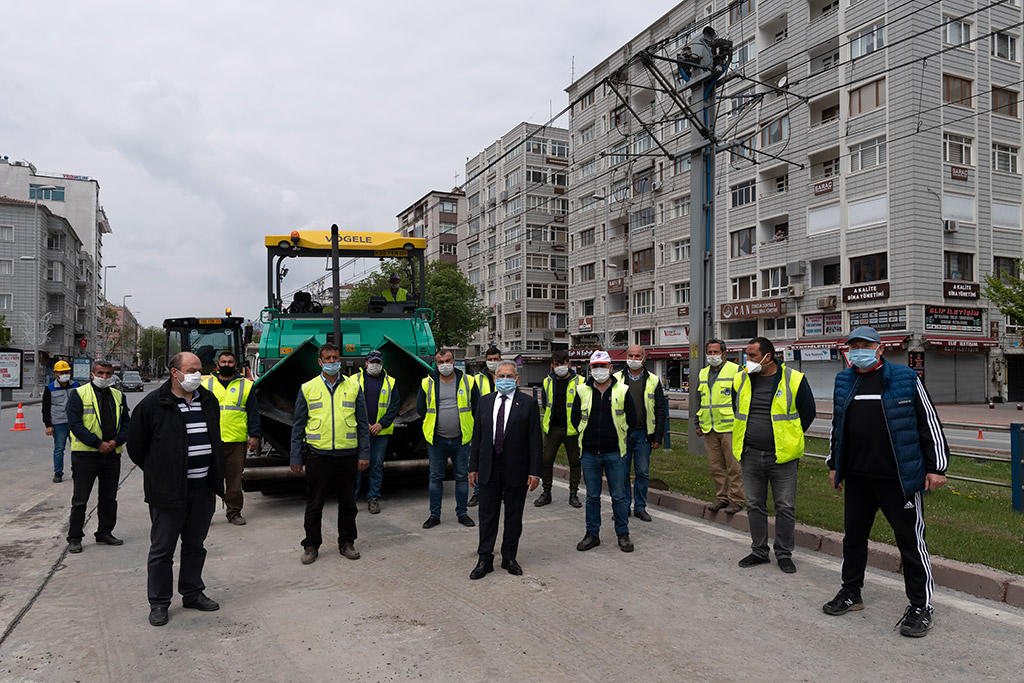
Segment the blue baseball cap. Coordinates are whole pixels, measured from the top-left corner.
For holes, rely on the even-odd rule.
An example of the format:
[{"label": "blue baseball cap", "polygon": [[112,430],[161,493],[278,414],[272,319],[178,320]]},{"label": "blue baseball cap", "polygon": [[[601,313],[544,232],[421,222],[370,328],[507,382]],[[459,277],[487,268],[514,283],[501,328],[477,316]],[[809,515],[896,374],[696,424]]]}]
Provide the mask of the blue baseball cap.
[{"label": "blue baseball cap", "polygon": [[373,361],[378,361],[383,362],[382,353],[378,350],[374,349],[369,352],[366,357],[366,362]]},{"label": "blue baseball cap", "polygon": [[861,326],[852,331],[846,343],[848,343],[856,339],[859,339],[875,343],[881,343],[880,337],[877,331],[873,328],[869,326]]}]

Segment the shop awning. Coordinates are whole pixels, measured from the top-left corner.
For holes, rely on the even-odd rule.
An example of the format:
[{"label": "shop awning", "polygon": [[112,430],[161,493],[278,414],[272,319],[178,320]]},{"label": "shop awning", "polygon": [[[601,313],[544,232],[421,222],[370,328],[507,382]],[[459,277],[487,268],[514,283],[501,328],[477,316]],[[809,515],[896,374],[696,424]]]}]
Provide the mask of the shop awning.
[{"label": "shop awning", "polygon": [[935,348],[939,350],[954,351],[980,351],[986,348],[992,348],[998,346],[998,341],[992,338],[954,336],[949,336],[927,335],[924,339],[929,347]]},{"label": "shop awning", "polygon": [[648,349],[647,357],[651,359],[671,359],[676,360],[689,358],[689,348],[685,346],[677,347],[653,347]]}]

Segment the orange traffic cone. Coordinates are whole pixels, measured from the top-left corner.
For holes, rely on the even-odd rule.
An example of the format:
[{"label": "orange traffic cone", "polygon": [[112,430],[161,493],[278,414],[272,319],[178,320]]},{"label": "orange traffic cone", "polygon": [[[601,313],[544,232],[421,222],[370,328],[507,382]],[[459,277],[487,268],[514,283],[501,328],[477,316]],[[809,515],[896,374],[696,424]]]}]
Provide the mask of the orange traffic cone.
[{"label": "orange traffic cone", "polygon": [[984,440],[982,429],[979,429],[978,432],[977,440]]},{"label": "orange traffic cone", "polygon": [[25,421],[22,404],[20,402],[19,404],[15,419],[15,426],[8,431],[28,431],[31,429],[26,426]]}]

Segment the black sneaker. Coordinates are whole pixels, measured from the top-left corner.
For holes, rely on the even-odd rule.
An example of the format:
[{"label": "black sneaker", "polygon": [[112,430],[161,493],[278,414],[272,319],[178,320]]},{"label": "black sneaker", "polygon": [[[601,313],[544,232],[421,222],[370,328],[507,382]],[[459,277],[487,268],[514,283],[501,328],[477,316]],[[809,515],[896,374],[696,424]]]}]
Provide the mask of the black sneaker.
[{"label": "black sneaker", "polygon": [[479,499],[477,494],[472,494],[467,503],[467,507],[476,507],[479,503]]},{"label": "black sneaker", "polygon": [[432,515],[423,523],[422,528],[427,529],[433,528],[441,523],[441,519]]},{"label": "black sneaker", "polygon": [[911,637],[924,637],[930,629],[933,623],[933,612],[931,608],[922,608],[909,605],[905,611],[903,616],[894,628],[898,627],[901,635]]},{"label": "black sneaker", "polygon": [[534,500],[534,506],[541,507],[549,504],[553,501],[549,491],[545,490]]},{"label": "black sneaker", "polygon": [[570,494],[569,501],[569,505],[575,508],[582,508],[582,503],[577,493],[574,492]]},{"label": "black sneaker", "polygon": [[763,564],[770,563],[770,559],[766,557],[761,557],[752,553],[738,561],[738,566],[742,568],[747,568]]},{"label": "black sneaker", "polygon": [[577,551],[586,551],[591,549],[600,545],[600,540],[598,536],[592,533],[587,532],[582,540],[577,545]]},{"label": "black sneaker", "polygon": [[468,515],[463,515],[458,518],[458,522],[462,525],[468,527],[476,527],[474,520]]},{"label": "black sneaker", "polygon": [[62,474],[55,473],[52,478],[53,483],[61,483],[62,481]]},{"label": "black sneaker", "polygon": [[831,601],[824,604],[822,608],[823,612],[829,615],[837,616],[845,614],[850,611],[859,611],[864,609],[864,605],[861,597],[842,587],[837,594]]}]

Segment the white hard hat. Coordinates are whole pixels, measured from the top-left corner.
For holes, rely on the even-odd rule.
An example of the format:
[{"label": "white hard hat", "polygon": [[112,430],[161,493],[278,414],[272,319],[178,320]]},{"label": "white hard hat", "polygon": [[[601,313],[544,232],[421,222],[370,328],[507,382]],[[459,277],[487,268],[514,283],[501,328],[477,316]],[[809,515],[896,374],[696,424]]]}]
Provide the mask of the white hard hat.
[{"label": "white hard hat", "polygon": [[596,363],[606,363],[611,364],[612,360],[609,354],[605,351],[601,350],[596,350],[591,356],[589,362],[592,365]]}]

